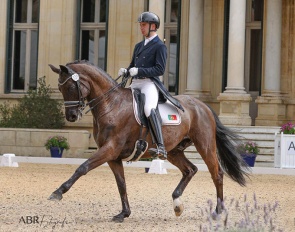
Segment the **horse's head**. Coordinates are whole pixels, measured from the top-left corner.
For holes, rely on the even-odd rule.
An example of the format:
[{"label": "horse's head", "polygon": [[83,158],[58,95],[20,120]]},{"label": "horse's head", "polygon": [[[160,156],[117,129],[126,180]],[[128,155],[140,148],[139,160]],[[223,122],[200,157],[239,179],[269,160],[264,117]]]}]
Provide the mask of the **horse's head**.
[{"label": "horse's head", "polygon": [[81,75],[81,76],[69,67],[68,66],[60,65],[60,69],[53,66],[53,65],[49,64],[49,65],[53,72],[59,74],[58,84],[59,90],[62,94],[64,99],[66,120],[72,122],[79,120],[82,116],[82,112],[86,105],[85,102],[85,98],[89,95],[90,91],[90,86],[86,78]]}]

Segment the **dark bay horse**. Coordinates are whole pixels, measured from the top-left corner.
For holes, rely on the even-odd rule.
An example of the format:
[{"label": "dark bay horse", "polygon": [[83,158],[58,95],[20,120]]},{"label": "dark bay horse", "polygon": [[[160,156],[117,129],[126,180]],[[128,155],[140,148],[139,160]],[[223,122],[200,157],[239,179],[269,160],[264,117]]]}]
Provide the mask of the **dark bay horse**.
[{"label": "dark bay horse", "polygon": [[[107,163],[114,174],[117,184],[122,204],[122,211],[117,215],[113,217],[113,221],[122,222],[131,214],[128,200],[122,160],[131,154],[140,133],[140,126],[134,117],[131,90],[120,86],[104,71],[86,61],[75,61],[59,68],[49,65],[54,73],[59,74],[59,89],[63,96],[65,103],[65,111],[66,119],[71,122],[77,121],[81,117],[87,100],[93,116],[93,135],[98,147],[97,151],[86,161],[80,165],[70,179],[63,183],[48,199],[53,200],[61,200],[63,194],[67,192],[79,178],[100,165]],[[247,171],[238,152],[234,141],[238,139],[236,134],[221,124],[217,116],[207,105],[196,99],[187,95],[176,96],[186,112],[180,112],[182,120],[180,126],[163,126],[163,135],[168,155],[168,161],[180,169],[182,177],[172,196],[174,209],[176,216],[180,216],[184,208],[180,198],[189,182],[199,169],[185,157],[184,150],[193,143],[208,168],[217,191],[217,198],[216,213],[221,213],[223,208],[223,173],[227,174],[230,178],[242,186],[246,184]],[[150,148],[152,145],[152,139],[149,133],[146,139]],[[149,157],[148,152],[142,157]]]}]

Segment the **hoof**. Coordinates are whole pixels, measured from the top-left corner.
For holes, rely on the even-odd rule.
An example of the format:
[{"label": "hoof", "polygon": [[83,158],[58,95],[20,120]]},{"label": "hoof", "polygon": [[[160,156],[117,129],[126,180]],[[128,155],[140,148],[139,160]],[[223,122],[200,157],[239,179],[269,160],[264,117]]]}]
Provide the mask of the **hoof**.
[{"label": "hoof", "polygon": [[175,198],[173,202],[174,210],[175,214],[177,217],[181,215],[184,209],[184,207],[180,199],[181,198],[176,198],[176,200]]},{"label": "hoof", "polygon": [[123,217],[119,215],[115,216],[112,218],[112,221],[119,223],[122,223],[124,221],[124,217]]},{"label": "hoof", "polygon": [[49,200],[56,201],[60,201],[62,198],[62,194],[52,193],[48,199]]},{"label": "hoof", "polygon": [[215,221],[220,219],[220,214],[218,214],[215,210],[211,215],[212,219]]},{"label": "hoof", "polygon": [[128,212],[125,211],[121,212],[121,213],[117,215],[112,218],[112,221],[116,222],[121,223],[124,221],[124,218],[129,217],[129,216],[131,212],[129,210]]}]

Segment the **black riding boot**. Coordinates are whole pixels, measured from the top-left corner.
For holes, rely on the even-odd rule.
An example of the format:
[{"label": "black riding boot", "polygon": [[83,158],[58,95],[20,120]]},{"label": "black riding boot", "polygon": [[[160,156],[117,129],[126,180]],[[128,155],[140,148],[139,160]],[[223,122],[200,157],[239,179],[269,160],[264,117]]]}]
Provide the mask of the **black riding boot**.
[{"label": "black riding boot", "polygon": [[167,153],[165,149],[162,133],[161,123],[159,120],[156,112],[154,108],[153,110],[152,108],[150,116],[148,118],[149,123],[153,140],[155,140],[157,147],[157,149],[153,148],[151,148],[148,150],[151,155],[155,157],[156,156],[163,160],[167,159]]}]

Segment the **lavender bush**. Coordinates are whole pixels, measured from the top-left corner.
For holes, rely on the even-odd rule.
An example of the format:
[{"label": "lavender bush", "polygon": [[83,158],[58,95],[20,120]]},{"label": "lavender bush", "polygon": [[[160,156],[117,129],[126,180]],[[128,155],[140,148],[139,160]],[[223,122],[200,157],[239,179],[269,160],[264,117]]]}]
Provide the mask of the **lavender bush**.
[{"label": "lavender bush", "polygon": [[229,203],[228,208],[222,203],[224,210],[222,214],[218,216],[214,211],[212,214],[213,208],[213,202],[210,200],[207,201],[207,207],[201,210],[202,217],[206,222],[199,225],[199,232],[224,231],[248,232],[263,231],[269,231],[273,232],[278,231],[283,231],[275,226],[275,213],[278,206],[278,202],[266,204],[262,205],[258,204],[255,193],[254,193],[252,201],[248,201],[247,196],[248,195],[244,195],[244,200],[242,203],[232,198]]}]

